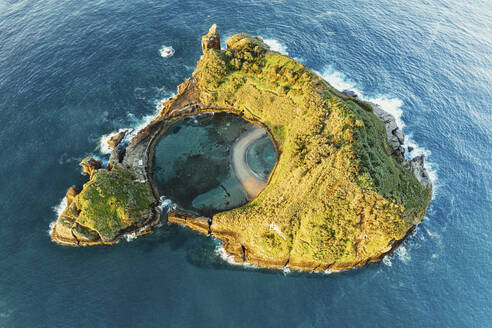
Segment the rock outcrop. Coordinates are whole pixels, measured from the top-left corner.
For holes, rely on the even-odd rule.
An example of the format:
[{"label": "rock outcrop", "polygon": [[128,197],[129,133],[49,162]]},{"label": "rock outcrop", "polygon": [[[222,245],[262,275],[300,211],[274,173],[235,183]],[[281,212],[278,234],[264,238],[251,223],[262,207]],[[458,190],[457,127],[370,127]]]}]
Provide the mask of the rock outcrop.
[{"label": "rock outcrop", "polygon": [[128,130],[124,130],[113,136],[108,140],[108,144],[110,148],[115,149],[121,142],[124,138]]},{"label": "rock outcrop", "polygon": [[[394,117],[383,109],[378,105],[374,103],[371,103],[375,115],[385,124],[387,139],[393,149],[393,153],[404,167],[410,170],[414,175],[422,186],[431,189],[432,185],[429,175],[424,166],[424,155],[417,156],[409,161],[405,158],[405,150],[404,143],[405,137],[403,131],[398,126]],[[407,149],[409,153],[414,150],[410,145]]]},{"label": "rock outcrop", "polygon": [[404,137],[403,133],[397,124],[395,119],[392,115],[385,111],[378,104],[372,103],[371,104],[373,107],[374,113],[385,125],[387,137],[388,141],[394,150],[398,149],[404,142]]},{"label": "rock outcrop", "polygon": [[72,203],[74,199],[80,192],[75,186],[71,186],[67,191],[66,195],[67,207]]},{"label": "rock outcrop", "polygon": [[209,49],[214,49],[219,50],[221,49],[220,42],[220,35],[217,31],[217,27],[216,24],[213,24],[206,35],[203,36],[201,41],[202,51],[205,54],[208,50]]},{"label": "rock outcrop", "polygon": [[79,164],[81,165],[83,169],[83,173],[88,175],[91,179],[95,171],[101,168],[102,168],[102,162],[93,158],[94,157],[89,156],[82,160],[83,161]]},{"label": "rock outcrop", "polygon": [[409,165],[411,171],[417,179],[421,185],[422,185],[426,188],[432,189],[432,184],[429,177],[428,173],[425,168],[424,165],[424,161],[425,157],[424,155],[420,155],[410,160]]}]

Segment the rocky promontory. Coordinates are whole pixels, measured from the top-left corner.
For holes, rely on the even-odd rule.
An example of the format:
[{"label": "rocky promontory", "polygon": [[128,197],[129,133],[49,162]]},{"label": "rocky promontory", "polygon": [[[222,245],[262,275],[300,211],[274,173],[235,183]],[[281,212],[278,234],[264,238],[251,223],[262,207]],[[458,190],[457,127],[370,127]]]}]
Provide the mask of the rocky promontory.
[{"label": "rocky promontory", "polygon": [[[393,117],[377,105],[361,101],[351,90],[339,91],[297,61],[271,50],[260,38],[241,33],[227,39],[227,49],[221,49],[219,33],[215,24],[202,39],[203,56],[198,63],[192,79],[188,79],[178,87],[178,94],[164,103],[158,116],[131,139],[128,145],[120,144],[126,134],[119,134],[110,139],[114,151],[106,168],[93,159],[85,159],[81,164],[90,179],[81,190],[70,187],[66,197],[67,206],[56,222],[52,235],[52,240],[69,245],[114,243],[127,233],[146,233],[163,220],[178,223],[221,240],[224,250],[238,263],[248,263],[267,268],[288,268],[307,271],[343,270],[379,260],[398,246],[423,218],[431,197],[431,184],[421,156],[409,160],[405,155],[404,136]],[[219,112],[233,113],[264,128],[272,140],[278,155],[278,161],[261,193],[248,204],[207,217],[201,217],[185,209],[171,209],[169,213],[160,213],[160,196],[153,183],[152,163],[154,147],[166,131],[177,122],[193,115]]]}]

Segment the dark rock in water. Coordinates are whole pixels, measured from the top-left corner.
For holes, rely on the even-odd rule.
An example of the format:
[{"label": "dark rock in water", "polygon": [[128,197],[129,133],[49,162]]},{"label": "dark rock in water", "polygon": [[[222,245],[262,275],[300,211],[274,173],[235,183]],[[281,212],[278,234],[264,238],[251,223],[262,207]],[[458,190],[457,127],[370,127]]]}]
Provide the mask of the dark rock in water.
[{"label": "dark rock in water", "polygon": [[87,174],[92,178],[94,172],[102,167],[102,162],[93,158],[93,157],[90,156],[86,158],[80,163],[80,166],[82,166],[84,175],[85,174]]},{"label": "dark rock in water", "polygon": [[342,93],[343,95],[353,97],[357,97],[357,95],[354,91],[350,90],[343,90]]},{"label": "dark rock in water", "polygon": [[411,171],[420,183],[426,188],[432,188],[432,185],[427,172],[424,167],[424,162],[425,156],[421,155],[414,158],[410,161],[410,169]]},{"label": "dark rock in water", "polygon": [[202,51],[205,55],[205,52],[209,49],[214,49],[219,50],[221,49],[220,42],[220,35],[217,31],[217,27],[216,24],[213,24],[206,35],[203,36],[201,41]]},{"label": "dark rock in water", "polygon": [[113,136],[108,140],[108,145],[111,147],[109,148],[115,149],[121,142],[124,138],[128,130],[124,130]]},{"label": "dark rock in water", "polygon": [[409,153],[410,153],[415,149],[411,146],[407,146],[409,147],[407,149]]}]

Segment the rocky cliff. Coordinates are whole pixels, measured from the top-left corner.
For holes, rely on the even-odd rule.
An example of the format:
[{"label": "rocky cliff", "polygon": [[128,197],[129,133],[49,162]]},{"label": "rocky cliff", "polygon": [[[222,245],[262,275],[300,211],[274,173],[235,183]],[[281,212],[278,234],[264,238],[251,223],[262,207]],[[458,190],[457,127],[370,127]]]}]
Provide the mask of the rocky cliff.
[{"label": "rocky cliff", "polygon": [[[188,78],[178,89],[178,95],[164,103],[161,113],[145,128],[135,135],[128,146],[113,157],[107,169],[88,160],[84,168],[91,177],[81,192],[72,188],[66,198],[72,200],[58,220],[52,235],[55,241],[68,244],[80,244],[81,239],[96,243],[108,243],[116,241],[125,233],[149,229],[159,221],[159,195],[152,183],[153,148],[162,135],[174,124],[186,117],[200,113],[221,112],[234,113],[266,128],[280,157],[263,192],[247,205],[209,217],[199,217],[184,210],[172,210],[167,219],[222,240],[224,249],[239,263],[246,262],[269,268],[289,268],[308,271],[342,270],[380,260],[397,246],[423,218],[431,197],[431,185],[421,157],[407,160],[402,146],[404,138],[393,117],[376,105],[359,100],[350,92],[341,93],[301,64],[270,49],[260,38],[238,33],[227,41],[227,48],[221,51],[219,34],[215,24],[202,39],[203,58],[199,61],[192,80]],[[116,150],[119,136],[113,140]]]}]

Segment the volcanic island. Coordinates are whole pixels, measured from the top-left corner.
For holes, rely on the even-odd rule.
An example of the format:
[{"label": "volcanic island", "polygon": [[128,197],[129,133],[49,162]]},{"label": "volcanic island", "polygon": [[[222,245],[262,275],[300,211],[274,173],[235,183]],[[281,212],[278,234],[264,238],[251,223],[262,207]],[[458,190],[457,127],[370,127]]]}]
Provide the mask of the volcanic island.
[{"label": "volcanic island", "polygon": [[[352,90],[338,91],[319,76],[295,60],[270,49],[260,38],[242,33],[229,37],[223,50],[217,28],[214,24],[201,41],[203,55],[191,77],[179,85],[177,95],[163,103],[160,113],[125,144],[126,131],[115,134],[108,142],[112,150],[107,166],[90,156],[80,163],[89,180],[82,188],[70,187],[65,197],[66,207],[59,216],[51,232],[52,240],[63,245],[108,245],[116,243],[126,234],[144,235],[166,222],[179,224],[220,240],[225,251],[235,263],[247,263],[264,268],[309,271],[340,271],[379,261],[399,246],[423,219],[431,199],[432,187],[422,156],[405,157],[404,136],[393,117],[379,106],[359,99]],[[222,113],[237,116],[255,126],[240,137],[231,148],[232,167],[247,196],[247,202],[236,208],[222,209],[208,215],[179,206],[163,207],[163,198],[155,184],[153,166],[156,144],[178,123],[191,118]],[[250,146],[266,135],[271,139],[277,155],[275,165],[265,180],[251,173],[244,160],[244,154]]]}]

